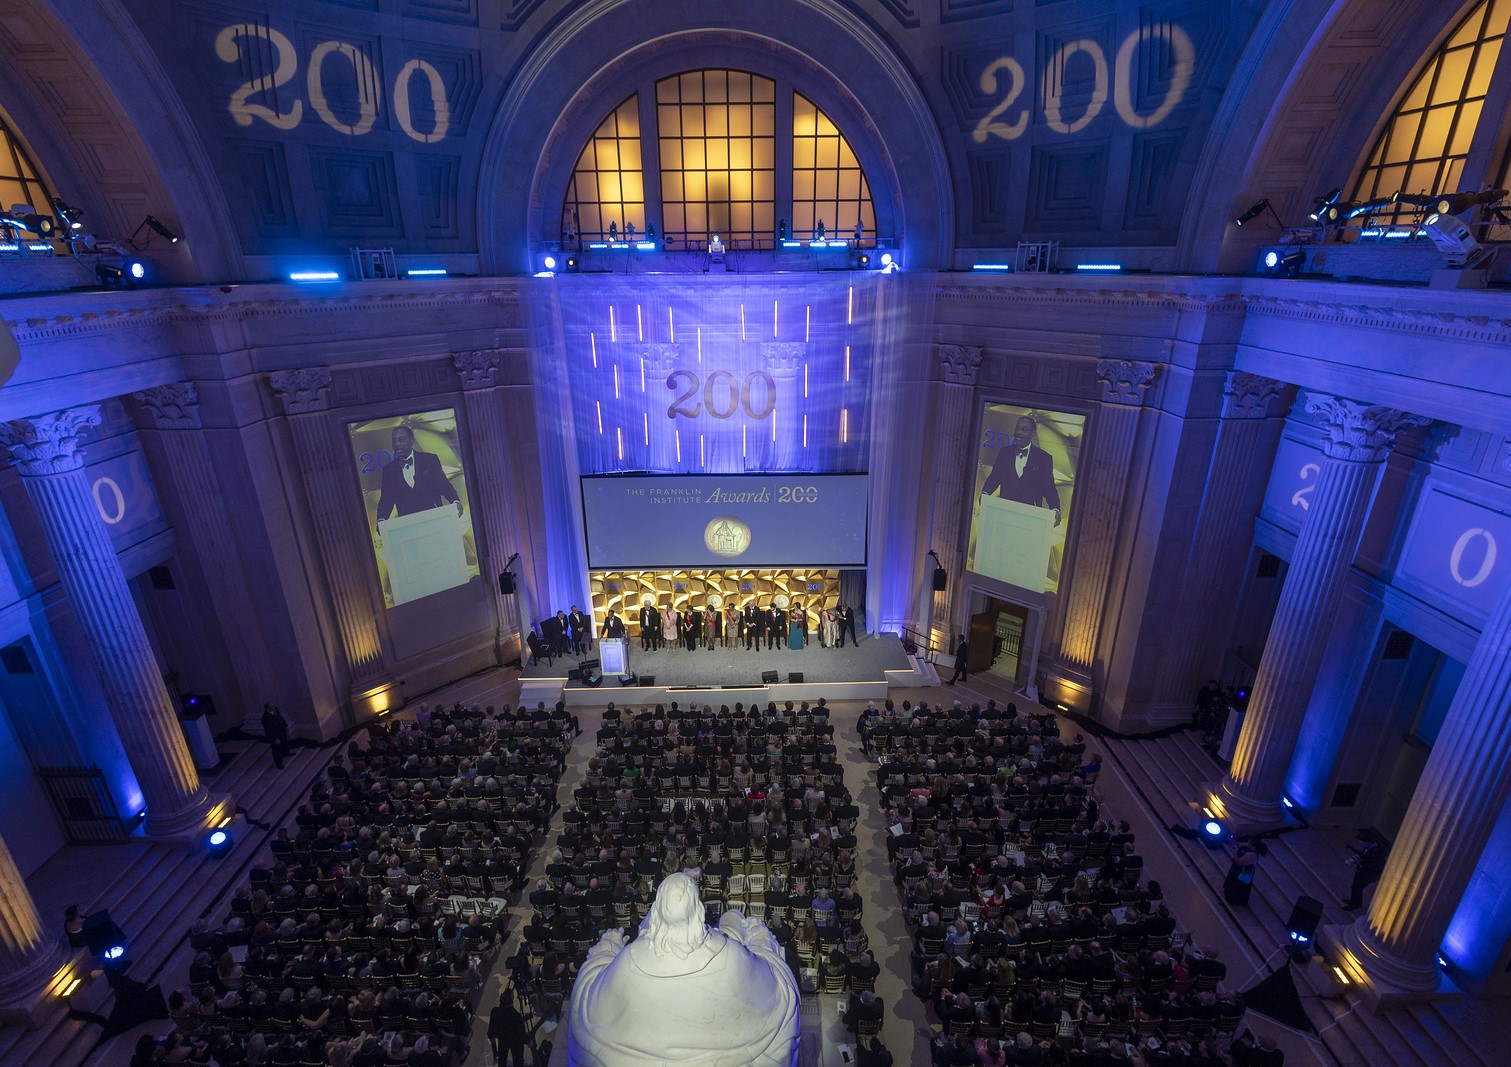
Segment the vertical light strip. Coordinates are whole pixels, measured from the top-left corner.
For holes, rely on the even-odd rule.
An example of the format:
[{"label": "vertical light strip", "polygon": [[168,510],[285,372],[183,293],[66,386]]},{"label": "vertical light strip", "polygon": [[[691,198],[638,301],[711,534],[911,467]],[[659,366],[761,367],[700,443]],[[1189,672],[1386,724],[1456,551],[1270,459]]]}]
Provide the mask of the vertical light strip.
[{"label": "vertical light strip", "polygon": [[842,408],[841,413],[841,443],[848,443],[848,408]]},{"label": "vertical light strip", "polygon": [[595,400],[595,406],[597,421],[597,427],[599,435],[603,435],[603,427],[601,407],[601,401]]},{"label": "vertical light strip", "polygon": [[645,364],[646,360],[642,357],[639,361],[640,381],[642,393],[646,393]]},{"label": "vertical light strip", "polygon": [[637,341],[644,342],[642,305],[637,303],[636,308],[637,330]]},{"label": "vertical light strip", "polygon": [[844,381],[849,382],[851,378],[851,346],[847,344],[844,350]]},{"label": "vertical light strip", "polygon": [[616,362],[613,366],[614,388],[614,393],[616,400],[621,398],[619,368]]},{"label": "vertical light strip", "polygon": [[700,434],[699,437],[700,468],[706,468],[706,444],[705,435]]},{"label": "vertical light strip", "polygon": [[773,304],[773,340],[778,336],[778,318],[779,320],[778,306],[779,302],[774,299]]},{"label": "vertical light strip", "polygon": [[805,326],[804,339],[805,343],[809,342],[811,338],[811,304],[805,307]]},{"label": "vertical light strip", "polygon": [[674,429],[674,438],[676,460],[679,465],[682,460],[680,446],[680,430],[675,428]]},{"label": "vertical light strip", "polygon": [[697,362],[701,364],[702,360],[702,340],[701,327],[697,327],[696,332],[697,358]]},{"label": "vertical light strip", "polygon": [[807,399],[809,395],[809,367],[806,360],[803,367],[803,398]]},{"label": "vertical light strip", "polygon": [[740,334],[742,342],[746,340],[746,322],[745,309],[742,302],[740,305]]},{"label": "vertical light strip", "polygon": [[596,335],[590,332],[590,346],[592,365],[595,370],[598,366],[596,347]]},{"label": "vertical light strip", "polygon": [[614,307],[610,305],[608,311],[611,344],[617,342],[617,329],[614,312]]},{"label": "vertical light strip", "polygon": [[644,440],[647,447],[649,446],[648,412],[643,413],[644,433]]},{"label": "vertical light strip", "polygon": [[854,290],[853,285],[848,287],[847,308],[847,313],[846,324],[849,325],[853,323],[853,304]]},{"label": "vertical light strip", "polygon": [[803,416],[802,429],[802,435],[803,447],[805,450],[808,446],[808,416],[805,412]]},{"label": "vertical light strip", "polygon": [[777,411],[774,406],[770,417],[771,421],[771,438],[773,443],[775,443],[777,438]]},{"label": "vertical light strip", "polygon": [[742,426],[742,459],[748,456],[748,426]]},{"label": "vertical light strip", "polygon": [[616,439],[617,443],[618,459],[622,462],[624,458],[624,449],[622,427],[616,427]]},{"label": "vertical light strip", "polygon": [[672,308],[668,306],[668,341],[675,344],[674,312]]}]

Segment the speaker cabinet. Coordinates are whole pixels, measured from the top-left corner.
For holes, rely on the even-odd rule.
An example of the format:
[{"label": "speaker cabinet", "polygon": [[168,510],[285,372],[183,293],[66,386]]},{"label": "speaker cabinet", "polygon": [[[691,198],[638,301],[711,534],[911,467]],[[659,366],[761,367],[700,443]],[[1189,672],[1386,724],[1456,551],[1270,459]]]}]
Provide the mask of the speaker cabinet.
[{"label": "speaker cabinet", "polygon": [[1308,941],[1312,940],[1322,919],[1324,907],[1321,901],[1309,896],[1302,895],[1296,900],[1287,923],[1287,931]]},{"label": "speaker cabinet", "polygon": [[796,684],[804,682],[804,674],[801,672],[789,672],[787,681],[791,684]]},{"label": "speaker cabinet", "polygon": [[655,684],[655,675],[643,675],[638,677],[638,685],[641,687],[653,687]]},{"label": "speaker cabinet", "polygon": [[761,672],[761,680],[763,684],[777,684],[780,679],[779,672],[771,670]]},{"label": "speaker cabinet", "polygon": [[932,587],[934,591],[941,592],[946,590],[948,578],[947,571],[941,567],[935,569],[933,573],[933,578]]},{"label": "speaker cabinet", "polygon": [[498,577],[498,582],[499,590],[502,595],[511,595],[515,593],[515,580],[513,575],[507,571],[502,571]]}]

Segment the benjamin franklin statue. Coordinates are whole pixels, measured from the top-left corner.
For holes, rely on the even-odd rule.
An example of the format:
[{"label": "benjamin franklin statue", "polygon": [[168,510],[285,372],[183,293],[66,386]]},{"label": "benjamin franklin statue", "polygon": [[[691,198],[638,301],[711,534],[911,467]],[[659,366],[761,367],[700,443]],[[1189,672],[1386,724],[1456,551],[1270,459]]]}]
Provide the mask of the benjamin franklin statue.
[{"label": "benjamin franklin statue", "polygon": [[627,944],[622,930],[609,929],[587,956],[572,992],[568,1028],[568,1059],[573,1067],[656,1067],[670,1063],[720,1067],[789,1067],[797,1061],[799,1026],[799,990],[774,937],[762,922],[728,910],[715,930],[706,926],[696,881],[681,872],[664,879],[636,940]]}]

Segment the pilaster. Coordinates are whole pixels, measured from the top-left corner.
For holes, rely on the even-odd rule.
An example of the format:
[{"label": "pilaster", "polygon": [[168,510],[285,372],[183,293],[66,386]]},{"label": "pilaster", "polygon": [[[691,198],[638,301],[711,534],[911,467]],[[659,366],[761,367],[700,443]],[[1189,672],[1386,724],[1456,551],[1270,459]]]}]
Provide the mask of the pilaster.
[{"label": "pilaster", "polygon": [[[931,545],[942,565],[955,579],[953,589],[931,594],[930,616],[931,639],[937,648],[948,653],[950,639],[967,627],[954,591],[959,589],[964,571],[963,518],[967,509],[966,495],[973,486],[972,459],[975,450],[971,432],[974,396],[983,356],[981,347],[956,344],[937,344],[934,353],[935,373],[933,382],[935,422],[932,441],[937,462],[931,465],[933,498]],[[925,589],[932,589],[926,574]]]}]

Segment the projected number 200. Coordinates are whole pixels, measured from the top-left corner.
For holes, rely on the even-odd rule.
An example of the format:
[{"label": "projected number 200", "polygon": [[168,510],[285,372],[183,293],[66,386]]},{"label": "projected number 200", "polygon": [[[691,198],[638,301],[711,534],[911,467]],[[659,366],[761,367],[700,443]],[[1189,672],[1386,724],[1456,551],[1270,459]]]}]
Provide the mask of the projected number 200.
[{"label": "projected number 200", "polygon": [[[723,370],[712,371],[704,381],[691,370],[677,369],[666,378],[667,388],[677,393],[667,410],[667,417],[673,419],[677,417],[698,418],[704,409],[715,419],[729,419],[741,408],[747,417],[754,420],[766,419],[772,415],[776,401],[775,383],[770,374],[760,370],[747,374],[742,384],[731,372]],[[753,386],[756,382],[762,385],[756,403],[752,401]],[[702,403],[697,402],[701,387]]]}]

